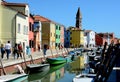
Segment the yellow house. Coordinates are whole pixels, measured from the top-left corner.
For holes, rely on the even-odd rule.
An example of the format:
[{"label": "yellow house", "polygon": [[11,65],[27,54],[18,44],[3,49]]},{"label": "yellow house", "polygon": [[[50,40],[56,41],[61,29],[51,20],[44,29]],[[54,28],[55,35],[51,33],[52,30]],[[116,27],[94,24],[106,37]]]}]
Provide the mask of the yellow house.
[{"label": "yellow house", "polygon": [[55,47],[55,36],[56,38],[55,31],[55,22],[52,21],[44,17],[39,15],[35,15],[35,17],[34,15],[35,21],[41,21],[42,33],[42,48],[44,44],[47,44],[50,48],[54,49]]},{"label": "yellow house", "polygon": [[79,47],[84,45],[84,31],[79,29],[79,28],[72,27],[71,29],[70,27],[70,41],[71,47]]}]

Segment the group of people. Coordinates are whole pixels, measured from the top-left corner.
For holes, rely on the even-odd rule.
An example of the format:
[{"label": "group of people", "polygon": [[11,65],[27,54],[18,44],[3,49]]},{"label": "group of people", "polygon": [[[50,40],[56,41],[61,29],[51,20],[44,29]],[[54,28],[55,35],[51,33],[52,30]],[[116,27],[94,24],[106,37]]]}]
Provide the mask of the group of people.
[{"label": "group of people", "polygon": [[[1,49],[1,57],[3,59],[6,52],[6,56],[8,60],[11,53],[13,53],[14,59],[15,59],[15,57],[17,57],[17,59],[20,57],[22,58],[22,52],[23,52],[22,46],[21,43],[20,44],[15,43],[15,46],[12,48],[10,41],[8,41],[5,45],[4,44],[1,44],[0,50]],[[17,55],[17,56],[16,56]]]}]

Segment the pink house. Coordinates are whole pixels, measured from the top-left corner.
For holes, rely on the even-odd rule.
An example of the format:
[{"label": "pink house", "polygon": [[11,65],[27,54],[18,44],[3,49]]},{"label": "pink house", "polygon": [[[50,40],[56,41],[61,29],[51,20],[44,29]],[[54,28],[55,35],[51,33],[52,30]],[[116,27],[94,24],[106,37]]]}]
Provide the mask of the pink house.
[{"label": "pink house", "polygon": [[30,46],[32,53],[34,50],[34,26],[33,28],[34,24],[34,19],[32,15],[30,13],[29,22],[29,37],[28,35],[29,41],[29,48]]},{"label": "pink house", "polygon": [[60,34],[61,32],[60,37],[60,43],[63,47],[64,45],[64,26],[62,24],[61,27],[60,32],[61,30]]}]

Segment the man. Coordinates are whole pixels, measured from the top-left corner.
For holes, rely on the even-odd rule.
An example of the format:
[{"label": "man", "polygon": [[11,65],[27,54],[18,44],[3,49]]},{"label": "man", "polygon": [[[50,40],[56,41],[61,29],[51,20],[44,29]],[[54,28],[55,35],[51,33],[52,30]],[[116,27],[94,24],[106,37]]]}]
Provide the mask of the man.
[{"label": "man", "polygon": [[11,45],[9,40],[5,45],[5,50],[7,54],[7,59],[9,59],[9,55],[11,52],[11,48],[12,50]]}]

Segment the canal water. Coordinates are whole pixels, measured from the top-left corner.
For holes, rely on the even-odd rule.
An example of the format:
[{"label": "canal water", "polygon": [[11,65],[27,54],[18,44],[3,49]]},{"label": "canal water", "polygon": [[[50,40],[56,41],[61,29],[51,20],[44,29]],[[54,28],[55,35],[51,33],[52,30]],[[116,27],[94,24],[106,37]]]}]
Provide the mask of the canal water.
[{"label": "canal water", "polygon": [[[84,64],[87,63],[88,63],[89,59],[87,56],[88,55],[83,54],[85,55],[79,56],[77,56],[74,61],[58,65],[52,66],[50,66],[50,69],[47,69],[41,72],[36,73],[32,74],[29,74],[28,79],[27,79],[21,82],[72,82],[73,78],[77,75],[84,72],[85,73],[89,72],[87,71],[89,70],[85,70],[85,68]],[[113,70],[107,82],[120,82],[119,75],[120,77],[120,71],[115,71]]]},{"label": "canal water", "polygon": [[46,70],[42,72],[31,74],[28,76],[28,82],[72,82],[72,79],[84,69],[84,62],[83,64],[84,58],[80,56],[76,58],[76,60],[71,62],[58,65],[54,66],[50,66],[50,69]]}]

